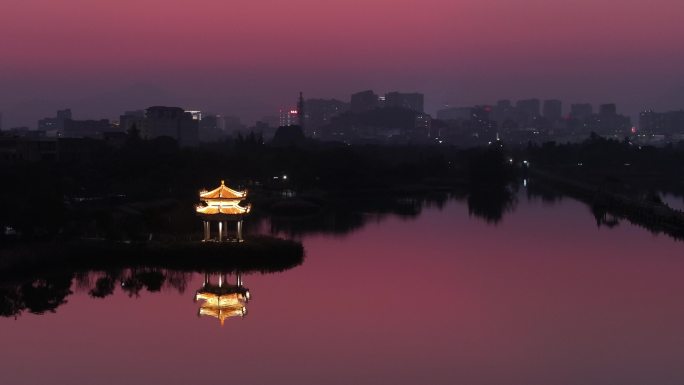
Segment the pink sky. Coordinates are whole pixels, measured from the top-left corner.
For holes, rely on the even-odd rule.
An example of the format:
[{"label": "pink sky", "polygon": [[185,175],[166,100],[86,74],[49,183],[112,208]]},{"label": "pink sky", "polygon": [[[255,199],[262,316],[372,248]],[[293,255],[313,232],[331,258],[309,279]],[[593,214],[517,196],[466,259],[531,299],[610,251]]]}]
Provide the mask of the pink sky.
[{"label": "pink sky", "polygon": [[[647,3],[634,0],[574,0],[561,2],[550,0],[319,0],[261,1],[117,0],[4,0],[0,8],[0,108],[10,123],[34,124],[32,115],[13,109],[48,109],[69,105],[78,117],[99,114],[117,115],[120,108],[147,107],[135,103],[177,102],[189,108],[202,108],[254,118],[293,101],[300,89],[309,97],[335,97],[348,100],[349,93],[371,87],[378,92],[397,90],[425,92],[428,113],[447,103],[453,105],[492,102],[498,98],[557,97],[567,101],[617,102],[632,110],[650,104],[665,108],[684,107],[684,50],[680,49],[684,33],[684,3],[680,0],[654,0]],[[110,99],[127,99],[127,93],[137,93],[135,102],[113,104]]]}]

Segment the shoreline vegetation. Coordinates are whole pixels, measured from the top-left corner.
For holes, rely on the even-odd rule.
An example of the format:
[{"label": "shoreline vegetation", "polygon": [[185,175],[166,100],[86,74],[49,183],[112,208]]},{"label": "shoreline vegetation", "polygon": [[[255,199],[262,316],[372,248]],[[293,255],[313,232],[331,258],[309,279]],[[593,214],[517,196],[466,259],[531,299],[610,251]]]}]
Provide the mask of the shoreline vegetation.
[{"label": "shoreline vegetation", "polygon": [[[583,143],[531,145],[526,148],[508,149],[500,142],[474,149],[426,146],[325,146],[281,148],[257,143],[228,143],[224,146],[186,150],[166,140],[134,141],[118,150],[68,162],[28,163],[0,168],[0,178],[6,182],[0,196],[0,315],[15,316],[25,311],[36,313],[55,310],[71,293],[73,280],[93,275],[92,282],[82,282],[91,296],[101,298],[112,294],[117,284],[130,295],[138,295],[141,290],[158,291],[162,285],[177,285],[180,291],[190,272],[242,273],[283,271],[301,265],[306,254],[300,242],[257,234],[268,224],[267,233],[294,239],[306,234],[345,235],[386,214],[415,219],[424,207],[443,207],[450,198],[467,202],[469,214],[496,226],[517,205],[519,182],[525,180],[528,194],[552,201],[567,196],[587,204],[599,226],[615,227],[623,218],[654,233],[663,233],[678,240],[684,240],[684,214],[668,207],[658,198],[661,191],[684,196],[684,148],[643,148],[624,142],[593,137]],[[238,189],[250,189],[249,202],[255,208],[245,221],[245,243],[201,243],[201,222],[194,211],[200,189],[214,185],[223,178]]]},{"label": "shoreline vegetation", "polygon": [[619,219],[626,219],[631,223],[646,229],[655,234],[663,233],[677,240],[684,240],[684,212],[672,208],[663,203],[657,196],[645,196],[638,198],[632,197],[606,189],[601,185],[586,183],[578,180],[537,169],[529,169],[530,176],[545,185],[586,204],[591,208],[599,226],[603,225],[610,227],[617,225]]},{"label": "shoreline vegetation", "polygon": [[664,202],[661,194],[666,192],[684,198],[684,147],[671,145],[661,148],[635,145],[628,140],[621,141],[608,139],[592,134],[589,139],[581,143],[567,144],[547,143],[541,146],[529,146],[526,153],[532,165],[524,172],[548,195],[565,195],[584,203],[589,207],[599,226],[614,227],[623,219],[654,234],[665,234],[676,240],[684,240],[684,212],[671,207]]},{"label": "shoreline vegetation", "polygon": [[[0,166],[0,178],[7,182],[0,194],[0,251],[16,243],[56,242],[63,243],[86,238],[106,239],[115,242],[144,243],[183,243],[198,238],[201,225],[194,212],[199,190],[211,186],[223,179],[236,188],[249,190],[253,210],[245,224],[245,234],[255,233],[251,227],[268,217],[277,227],[294,236],[323,225],[324,231],[344,233],[362,225],[362,213],[417,215],[424,204],[442,205],[451,197],[467,200],[470,214],[495,225],[516,206],[516,193],[519,181],[530,176],[530,170],[543,170],[551,175],[587,185],[587,194],[596,188],[628,198],[617,200],[602,200],[604,207],[630,211],[629,207],[640,205],[641,197],[666,192],[684,196],[684,148],[671,146],[664,148],[640,147],[626,141],[609,140],[593,135],[585,142],[569,144],[546,143],[542,145],[530,144],[526,147],[507,148],[500,140],[483,147],[464,149],[453,146],[421,145],[384,146],[376,145],[349,146],[342,143],[314,143],[288,147],[267,145],[257,140],[228,141],[186,150],[167,138],[148,140],[132,137],[121,147],[90,153],[86,157],[46,162],[22,163]],[[572,188],[556,183],[555,189],[572,197]],[[288,223],[311,217],[311,223],[301,223],[292,228]],[[344,217],[342,222],[324,217],[332,212]],[[667,232],[676,237],[679,229]]]},{"label": "shoreline vegetation", "polygon": [[266,273],[283,271],[300,265],[304,259],[304,249],[300,242],[265,236],[250,236],[243,242],[158,242],[130,243],[101,240],[83,240],[63,242],[43,242],[29,245],[19,244],[0,250],[0,279],[7,280],[13,278],[61,272],[77,272],[117,270],[127,268],[161,268],[189,272],[218,272],[225,273],[240,272],[244,273],[255,272]]},{"label": "shoreline vegetation", "polygon": [[100,240],[74,240],[66,242],[38,242],[31,244],[19,243],[0,249],[0,317],[18,317],[24,313],[40,314],[57,311],[75,291],[86,291],[91,298],[103,298],[113,295],[118,288],[131,297],[139,297],[143,291],[152,293],[170,289],[185,293],[193,273],[216,274],[223,276],[258,273],[265,274],[282,272],[301,265],[305,257],[303,246],[295,241],[265,236],[249,236],[242,242],[157,242],[131,243]]}]

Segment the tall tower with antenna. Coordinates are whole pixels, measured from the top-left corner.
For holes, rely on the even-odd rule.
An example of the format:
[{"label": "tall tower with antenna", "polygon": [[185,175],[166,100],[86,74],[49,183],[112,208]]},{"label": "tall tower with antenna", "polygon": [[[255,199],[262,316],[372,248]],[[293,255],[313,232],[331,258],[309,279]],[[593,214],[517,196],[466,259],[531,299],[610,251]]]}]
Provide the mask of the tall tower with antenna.
[{"label": "tall tower with antenna", "polygon": [[297,106],[298,118],[298,122],[302,130],[303,131],[304,131],[305,121],[305,105],[303,95],[303,94],[300,90],[299,96],[299,100]]}]

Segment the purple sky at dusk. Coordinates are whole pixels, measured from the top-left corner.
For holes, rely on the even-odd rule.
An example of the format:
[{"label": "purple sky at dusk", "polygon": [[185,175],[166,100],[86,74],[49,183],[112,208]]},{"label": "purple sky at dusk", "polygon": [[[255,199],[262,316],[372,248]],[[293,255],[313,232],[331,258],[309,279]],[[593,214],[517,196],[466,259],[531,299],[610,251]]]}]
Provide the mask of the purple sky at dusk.
[{"label": "purple sky at dusk", "polygon": [[126,109],[138,109],[157,104],[171,104],[240,116],[247,122],[275,112],[279,106],[294,104],[299,90],[307,97],[348,99],[350,93],[370,88],[379,93],[396,90],[425,92],[427,110],[431,113],[445,104],[457,106],[494,102],[498,98],[561,98],[566,112],[570,102],[617,102],[619,111],[633,115],[642,107],[665,109],[684,108],[684,50],[680,49],[684,38],[684,3],[680,0],[571,0],[567,1],[543,0],[267,0],[242,2],[171,0],[4,0],[0,6],[0,108],[6,128],[16,125],[35,127],[37,118],[53,115],[56,108],[72,107],[75,118],[116,117]]}]

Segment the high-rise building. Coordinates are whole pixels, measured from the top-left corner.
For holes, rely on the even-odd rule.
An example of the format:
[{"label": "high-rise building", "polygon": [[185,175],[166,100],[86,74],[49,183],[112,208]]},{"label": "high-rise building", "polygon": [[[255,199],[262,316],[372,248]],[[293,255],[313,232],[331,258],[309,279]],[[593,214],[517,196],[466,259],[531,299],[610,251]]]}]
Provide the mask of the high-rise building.
[{"label": "high-rise building", "polygon": [[57,117],[50,117],[42,119],[38,121],[38,129],[46,132],[50,136],[61,136],[63,132],[64,128],[64,121],[72,119],[72,113],[70,109],[65,109],[63,110],[58,110],[56,116]]},{"label": "high-rise building", "polygon": [[540,116],[540,99],[526,99],[524,100],[520,100],[516,102],[516,108],[521,112],[525,114],[528,119],[533,119]]},{"label": "high-rise building", "polygon": [[104,133],[113,132],[114,130],[107,119],[97,120],[78,120],[66,119],[64,122],[64,128],[62,134],[63,137],[68,138],[95,138],[99,139],[103,137]]},{"label": "high-rise building", "polygon": [[57,119],[53,117],[45,117],[47,118],[40,119],[38,122],[38,130],[45,131],[48,135],[52,136],[56,136],[58,135],[57,130]]},{"label": "high-rise building", "polygon": [[513,120],[517,120],[517,111],[512,105],[511,101],[505,99],[503,100],[498,100],[496,104],[492,108],[491,119],[502,123]]},{"label": "high-rise building", "polygon": [[552,122],[560,120],[562,117],[562,102],[559,100],[545,100],[543,106],[543,117]]},{"label": "high-rise building", "polygon": [[218,123],[220,129],[225,133],[230,135],[231,134],[239,132],[247,128],[242,124],[241,119],[237,116],[227,115],[219,116]]},{"label": "high-rise building", "polygon": [[310,136],[317,136],[319,132],[320,128],[331,123],[332,118],[350,109],[350,104],[334,99],[306,99],[306,112],[305,116],[306,122],[306,128],[305,133]]},{"label": "high-rise building", "polygon": [[599,113],[592,116],[587,126],[590,131],[595,132],[601,135],[617,138],[623,138],[626,136],[631,134],[631,120],[629,117],[617,114],[617,109],[614,103],[600,105]]},{"label": "high-rise building", "polygon": [[360,92],[351,95],[351,112],[357,113],[372,110],[378,107],[379,100],[377,95],[371,90],[368,90]]},{"label": "high-rise building", "polygon": [[427,114],[422,113],[417,115],[416,116],[415,121],[414,128],[417,134],[424,137],[428,137],[428,138],[437,136],[432,131],[432,120],[431,116]]},{"label": "high-rise building", "polygon": [[223,131],[220,127],[220,118],[218,115],[208,114],[203,114],[202,118],[203,119],[199,120],[198,126],[199,138],[200,142],[211,142],[220,140],[223,136]]},{"label": "high-rise building", "polygon": [[198,136],[198,126],[199,120],[194,119],[192,113],[184,111],[182,108],[176,107],[153,106],[146,109],[146,113],[142,133],[143,138],[151,139],[166,136],[177,140],[180,146],[196,146],[199,140]]},{"label": "high-rise building", "polygon": [[299,125],[303,130],[305,123],[306,118],[305,107],[305,102],[301,91],[297,102],[297,107],[287,108],[281,107],[279,111],[279,127],[288,126],[292,126]]},{"label": "high-rise building", "polygon": [[144,123],[145,114],[145,110],[135,110],[133,111],[125,111],[123,115],[120,115],[119,120],[119,125],[120,129],[124,132],[128,132],[134,125],[137,130],[141,131]]},{"label": "high-rise building", "polygon": [[203,115],[202,111],[196,110],[185,110],[186,113],[190,113],[192,116],[193,120],[201,121],[203,119]]},{"label": "high-rise building", "polygon": [[609,104],[601,104],[599,110],[599,115],[606,116],[610,116],[617,115],[617,111],[616,104],[612,103],[607,103]]},{"label": "high-rise building", "polygon": [[648,135],[667,135],[684,134],[684,110],[674,111],[659,113],[652,110],[648,110],[640,113],[639,120],[639,132]]},{"label": "high-rise building", "polygon": [[422,113],[424,110],[424,95],[421,93],[410,93],[390,92],[385,95],[385,107],[399,107],[413,110],[414,111]]},{"label": "high-rise building", "polygon": [[386,107],[386,96],[382,95],[379,95],[378,98],[378,103],[377,107],[379,108],[383,108]]},{"label": "high-rise building", "polygon": [[299,124],[299,111],[295,108],[281,108],[279,111],[279,127],[286,126],[291,126]]},{"label": "high-rise building", "polygon": [[593,106],[589,103],[577,103],[571,105],[570,117],[575,119],[584,120],[588,119],[593,113]]},{"label": "high-rise building", "polygon": [[70,109],[66,109],[64,110],[58,110],[57,113],[57,120],[63,122],[66,120],[72,119],[72,113]]},{"label": "high-rise building", "polygon": [[454,121],[463,120],[470,120],[473,116],[473,108],[469,107],[453,107],[449,108],[443,109],[437,111],[437,119],[444,120],[456,120]]},{"label": "high-rise building", "polygon": [[507,99],[497,100],[496,108],[504,109],[508,109],[512,108],[512,102],[509,100]]},{"label": "high-rise building", "polygon": [[665,134],[684,134],[684,110],[677,110],[664,113],[664,118]]},{"label": "high-rise building", "polygon": [[664,122],[663,115],[656,112],[652,110],[647,110],[641,112],[639,116],[639,131],[644,134],[653,135],[659,133],[663,130]]},{"label": "high-rise building", "polygon": [[300,90],[298,104],[297,103],[298,118],[298,123],[300,127],[301,127],[303,131],[305,128],[305,102],[303,96],[303,94]]}]

